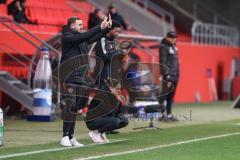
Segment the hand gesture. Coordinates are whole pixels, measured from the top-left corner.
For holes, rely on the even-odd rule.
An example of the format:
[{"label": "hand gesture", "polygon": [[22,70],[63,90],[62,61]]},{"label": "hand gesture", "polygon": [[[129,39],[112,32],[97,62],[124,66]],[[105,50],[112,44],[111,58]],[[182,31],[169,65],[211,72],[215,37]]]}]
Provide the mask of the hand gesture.
[{"label": "hand gesture", "polygon": [[100,24],[101,29],[104,29],[108,27],[108,20],[107,22],[108,18],[107,15],[101,23],[101,26]]},{"label": "hand gesture", "polygon": [[110,13],[107,18],[107,15],[102,22],[100,26],[102,30],[103,29],[104,29],[108,27],[109,28],[113,27],[112,26],[112,21]]},{"label": "hand gesture", "polygon": [[108,20],[108,28],[111,28],[112,26],[112,22],[111,15],[109,13]]}]

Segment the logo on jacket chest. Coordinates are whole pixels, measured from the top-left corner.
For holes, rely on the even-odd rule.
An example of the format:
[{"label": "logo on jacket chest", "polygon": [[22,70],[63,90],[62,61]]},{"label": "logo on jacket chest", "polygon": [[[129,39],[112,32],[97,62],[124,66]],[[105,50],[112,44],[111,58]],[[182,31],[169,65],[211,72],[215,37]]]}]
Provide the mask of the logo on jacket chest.
[{"label": "logo on jacket chest", "polygon": [[178,49],[176,48],[178,47],[170,47],[169,50],[169,54],[177,54]]}]

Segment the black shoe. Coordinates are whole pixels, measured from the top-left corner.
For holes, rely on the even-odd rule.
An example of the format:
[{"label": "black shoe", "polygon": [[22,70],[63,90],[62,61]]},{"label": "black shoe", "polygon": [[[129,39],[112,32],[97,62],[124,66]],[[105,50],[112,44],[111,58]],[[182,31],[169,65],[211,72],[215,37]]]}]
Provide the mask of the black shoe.
[{"label": "black shoe", "polygon": [[118,134],[120,132],[118,131],[108,131],[110,132],[106,132],[106,134]]},{"label": "black shoe", "polygon": [[165,114],[162,114],[158,119],[158,121],[163,121],[167,118]]}]

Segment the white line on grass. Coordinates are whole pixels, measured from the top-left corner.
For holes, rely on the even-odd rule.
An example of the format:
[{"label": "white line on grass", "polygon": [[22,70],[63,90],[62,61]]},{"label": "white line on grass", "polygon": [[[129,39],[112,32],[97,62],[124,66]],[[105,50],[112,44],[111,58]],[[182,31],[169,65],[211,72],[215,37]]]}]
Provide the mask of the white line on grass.
[{"label": "white line on grass", "polygon": [[79,158],[74,160],[89,160],[101,158],[111,157],[116,156],[129,154],[138,152],[142,152],[156,149],[169,147],[174,146],[185,144],[196,142],[208,140],[213,139],[225,137],[231,136],[240,135],[240,132],[234,132],[236,133],[231,133],[219,135],[214,136],[206,137],[190,140],[182,141],[174,143],[162,145],[150,147],[139,149],[127,151],[119,152],[108,154],[101,155],[97,156],[93,156],[84,158]]},{"label": "white line on grass", "polygon": [[81,147],[62,147],[49,149],[34,151],[19,153],[18,153],[7,155],[0,156],[0,159],[10,158],[15,157],[24,156],[36,154],[48,152],[51,152],[65,150],[72,149],[81,148],[93,146],[97,145],[101,145],[114,143],[119,142],[127,141],[127,139],[124,139],[120,140],[114,140],[108,143],[102,143],[96,144],[98,143],[86,145]]}]

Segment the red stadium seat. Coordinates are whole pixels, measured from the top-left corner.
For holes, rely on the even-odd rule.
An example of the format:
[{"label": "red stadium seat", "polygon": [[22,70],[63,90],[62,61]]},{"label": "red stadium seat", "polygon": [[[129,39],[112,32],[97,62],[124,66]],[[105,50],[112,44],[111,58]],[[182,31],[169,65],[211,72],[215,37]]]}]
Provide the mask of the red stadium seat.
[{"label": "red stadium seat", "polygon": [[0,66],[0,70],[10,72],[13,76],[17,77],[21,77],[19,76],[23,75],[23,77],[28,78],[28,68],[24,67],[16,66]]}]

